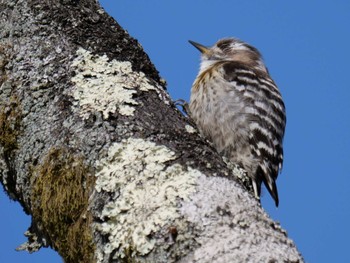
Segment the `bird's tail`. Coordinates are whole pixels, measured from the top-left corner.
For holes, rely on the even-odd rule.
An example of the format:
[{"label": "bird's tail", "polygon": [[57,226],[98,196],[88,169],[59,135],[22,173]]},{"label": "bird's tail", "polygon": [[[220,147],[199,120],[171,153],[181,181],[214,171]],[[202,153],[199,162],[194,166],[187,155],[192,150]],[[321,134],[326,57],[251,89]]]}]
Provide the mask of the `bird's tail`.
[{"label": "bird's tail", "polygon": [[[277,191],[276,180],[277,176],[275,176],[273,175],[273,171],[270,169],[262,169],[264,168],[260,166],[258,170],[258,177],[261,178],[268,191],[274,200],[275,202],[276,207],[278,207],[279,203],[278,190]],[[260,193],[260,186],[259,188],[259,195]],[[268,166],[263,166],[266,167]]]}]

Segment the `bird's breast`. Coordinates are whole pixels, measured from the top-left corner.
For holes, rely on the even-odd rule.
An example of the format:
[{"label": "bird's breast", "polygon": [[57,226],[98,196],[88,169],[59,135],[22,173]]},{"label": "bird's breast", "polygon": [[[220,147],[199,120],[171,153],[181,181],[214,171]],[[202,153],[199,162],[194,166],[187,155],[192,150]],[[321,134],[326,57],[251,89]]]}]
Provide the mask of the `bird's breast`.
[{"label": "bird's breast", "polygon": [[[243,124],[247,115],[243,113],[245,109],[242,95],[231,87],[229,83],[223,78],[219,71],[213,72],[214,71],[208,72],[200,74],[194,83],[191,91],[190,108],[190,115],[203,135],[213,142],[216,147],[219,151],[223,150],[235,141],[240,140],[242,143],[246,142],[241,138],[248,138],[247,134],[248,132]],[[243,131],[244,135],[241,134]]]}]

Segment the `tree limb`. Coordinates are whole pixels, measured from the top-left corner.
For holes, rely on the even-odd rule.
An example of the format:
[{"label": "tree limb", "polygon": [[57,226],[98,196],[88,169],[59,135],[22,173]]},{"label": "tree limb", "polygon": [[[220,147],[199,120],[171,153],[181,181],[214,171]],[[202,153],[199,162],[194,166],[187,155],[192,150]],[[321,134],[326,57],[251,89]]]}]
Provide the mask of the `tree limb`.
[{"label": "tree limb", "polygon": [[0,0],[0,87],[0,179],[10,198],[20,202],[26,213],[32,215],[32,224],[27,232],[28,242],[18,248],[32,252],[43,246],[56,249],[66,262],[303,262],[302,258],[295,246],[278,224],[270,219],[247,189],[237,182],[237,177],[244,177],[244,172],[236,168],[232,171],[210,145],[202,138],[188,120],[174,106],[157,71],[137,41],[130,37],[94,0],[15,0]]}]

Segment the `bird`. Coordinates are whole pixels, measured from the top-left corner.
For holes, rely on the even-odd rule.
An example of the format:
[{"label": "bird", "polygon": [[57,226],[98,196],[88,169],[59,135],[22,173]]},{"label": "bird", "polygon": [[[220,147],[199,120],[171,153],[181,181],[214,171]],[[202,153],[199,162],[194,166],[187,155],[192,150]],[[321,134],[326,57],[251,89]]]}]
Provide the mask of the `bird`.
[{"label": "bird", "polygon": [[225,157],[231,162],[237,164],[245,170],[250,181],[256,198],[260,201],[261,188],[262,182],[274,200],[277,208],[279,204],[279,200],[276,180],[282,168],[283,160],[283,140],[286,123],[286,114],[285,105],[278,87],[270,76],[269,72],[258,49],[236,38],[225,38],[219,40],[213,46],[208,47],[190,40],[191,44],[201,52],[201,60],[199,72],[192,86],[189,107],[189,115],[203,136],[209,140],[220,154]]}]

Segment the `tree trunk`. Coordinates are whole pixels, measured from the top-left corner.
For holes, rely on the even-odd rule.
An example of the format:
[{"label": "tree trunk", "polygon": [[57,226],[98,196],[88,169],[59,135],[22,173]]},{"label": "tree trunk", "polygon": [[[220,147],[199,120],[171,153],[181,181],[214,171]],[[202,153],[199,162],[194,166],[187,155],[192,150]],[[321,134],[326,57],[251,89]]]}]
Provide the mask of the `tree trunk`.
[{"label": "tree trunk", "polygon": [[238,169],[229,169],[217,153],[198,133],[195,128],[174,106],[157,71],[137,41],[131,37],[93,0],[0,0],[0,171],[1,181],[10,198],[19,202],[26,213],[32,215],[32,223],[27,232],[28,242],[20,246],[19,250],[37,251],[41,246],[54,248],[66,262],[298,262],[304,261],[295,246],[278,224],[269,218],[249,191],[239,183],[236,177],[244,177],[244,172]]}]

